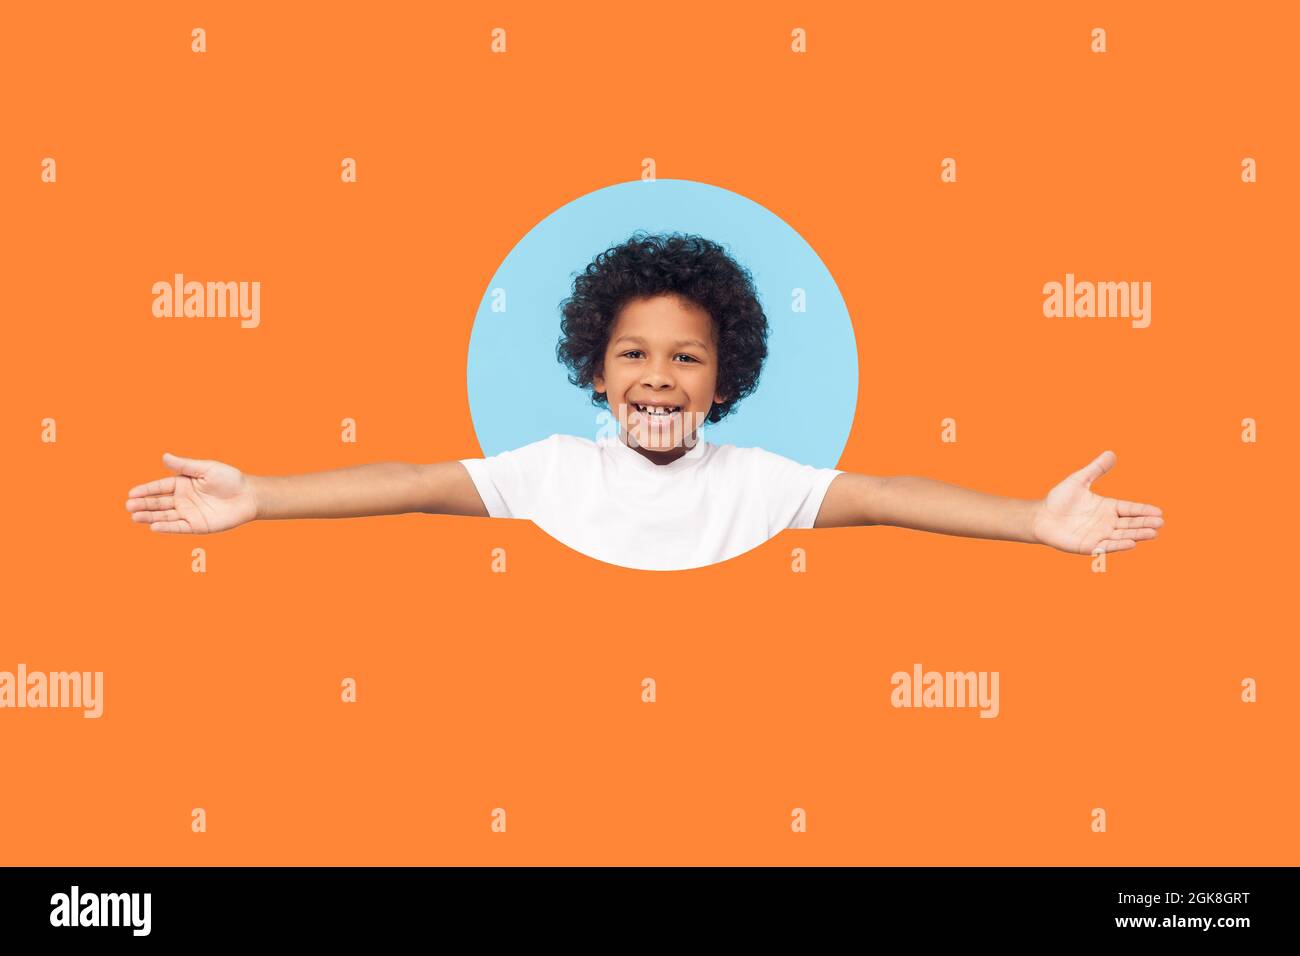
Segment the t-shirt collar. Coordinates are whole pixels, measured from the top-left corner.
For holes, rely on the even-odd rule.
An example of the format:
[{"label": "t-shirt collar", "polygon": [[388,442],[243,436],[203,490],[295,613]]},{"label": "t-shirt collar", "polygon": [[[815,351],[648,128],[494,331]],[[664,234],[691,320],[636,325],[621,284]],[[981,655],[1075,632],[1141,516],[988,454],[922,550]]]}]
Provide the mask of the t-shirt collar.
[{"label": "t-shirt collar", "polygon": [[618,460],[649,474],[670,474],[685,470],[691,467],[703,457],[707,443],[697,432],[695,445],[687,450],[683,455],[666,465],[656,464],[626,443],[621,436],[604,436],[600,442],[601,447]]}]

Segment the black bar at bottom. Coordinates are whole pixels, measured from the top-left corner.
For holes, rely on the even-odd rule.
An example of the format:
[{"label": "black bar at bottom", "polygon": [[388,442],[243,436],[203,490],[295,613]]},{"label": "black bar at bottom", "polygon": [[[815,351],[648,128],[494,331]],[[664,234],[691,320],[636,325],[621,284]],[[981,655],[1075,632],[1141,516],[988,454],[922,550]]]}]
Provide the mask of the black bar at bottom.
[{"label": "black bar at bottom", "polygon": [[805,944],[828,935],[865,943],[900,934],[920,942],[935,940],[1064,939],[1125,936],[1180,945],[1199,937],[1229,944],[1266,933],[1291,935],[1300,870],[1294,867],[1190,868],[851,868],[646,868],[528,867],[504,868],[181,868],[0,868],[0,929],[6,941],[34,937],[46,941],[195,942],[271,940],[382,941],[424,934],[426,940],[489,944],[515,934],[533,942],[592,942],[607,946],[643,941],[659,947],[706,940],[771,944],[782,938]]}]

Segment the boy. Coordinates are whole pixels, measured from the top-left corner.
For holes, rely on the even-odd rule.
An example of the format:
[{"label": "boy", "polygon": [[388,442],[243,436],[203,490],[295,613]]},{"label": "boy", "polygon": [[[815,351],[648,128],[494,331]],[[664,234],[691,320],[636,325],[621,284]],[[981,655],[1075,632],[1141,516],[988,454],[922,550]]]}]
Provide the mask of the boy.
[{"label": "boy", "polygon": [[574,294],[562,304],[562,334],[556,355],[572,372],[570,383],[592,390],[592,403],[615,412],[619,435],[595,441],[559,433],[497,456],[426,464],[372,463],[307,475],[246,476],[228,464],[164,454],[164,463],[177,474],[129,489],[126,506],[133,519],[161,532],[212,533],[259,518],[343,517],[414,512],[530,519],[554,538],[598,560],[640,569],[671,570],[705,566],[744,553],[785,529],[885,524],[949,534],[1046,544],[1071,553],[1124,550],[1155,537],[1164,520],[1160,508],[1096,495],[1089,486],[1116,463],[1109,450],[1055,486],[1042,501],[1003,498],[920,477],[876,477],[804,465],[761,448],[712,445],[697,434],[702,423],[719,421],[756,388],[766,352],[767,323],[749,275],[717,244],[700,237],[637,235],[602,253],[574,281]]}]

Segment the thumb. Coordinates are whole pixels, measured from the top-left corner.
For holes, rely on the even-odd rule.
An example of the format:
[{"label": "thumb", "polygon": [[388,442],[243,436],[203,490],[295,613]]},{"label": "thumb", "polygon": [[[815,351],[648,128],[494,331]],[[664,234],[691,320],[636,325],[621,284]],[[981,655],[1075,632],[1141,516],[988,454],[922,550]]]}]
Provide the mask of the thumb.
[{"label": "thumb", "polygon": [[187,476],[201,477],[212,463],[211,461],[180,457],[169,452],[163,454],[163,461],[165,465],[174,471]]},{"label": "thumb", "polygon": [[1116,454],[1112,451],[1108,450],[1103,452],[1088,465],[1076,473],[1086,487],[1110,470],[1116,462]]}]

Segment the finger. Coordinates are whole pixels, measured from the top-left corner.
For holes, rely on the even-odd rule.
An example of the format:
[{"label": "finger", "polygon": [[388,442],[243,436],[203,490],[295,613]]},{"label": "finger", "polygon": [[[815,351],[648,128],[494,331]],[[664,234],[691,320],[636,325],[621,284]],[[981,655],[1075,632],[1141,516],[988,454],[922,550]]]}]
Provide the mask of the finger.
[{"label": "finger", "polygon": [[156,532],[181,533],[193,533],[187,521],[181,520],[179,521],[169,521],[157,522],[150,525],[150,532]]},{"label": "finger", "polygon": [[1107,552],[1115,551],[1128,550],[1137,547],[1136,541],[1111,539],[1108,538],[1099,543],[1093,550],[1100,548]]},{"label": "finger", "polygon": [[1134,529],[1120,530],[1112,532],[1110,537],[1113,539],[1130,540],[1148,540],[1158,536],[1158,531],[1152,528],[1138,528]]},{"label": "finger", "polygon": [[1116,519],[1116,527],[1121,529],[1132,528],[1158,528],[1163,526],[1164,522],[1163,517],[1157,516],[1143,516],[1141,517],[1121,517]]},{"label": "finger", "polygon": [[128,492],[128,497],[132,497],[161,494],[165,493],[169,494],[173,492],[175,487],[175,476],[169,476],[153,481],[132,487]]},{"label": "finger", "polygon": [[139,497],[127,499],[126,509],[131,512],[148,510],[154,511],[174,508],[174,496],[170,495]]},{"label": "finger", "polygon": [[1122,516],[1162,516],[1162,510],[1154,505],[1122,500],[1117,500],[1116,505],[1118,514]]},{"label": "finger", "polygon": [[141,523],[154,523],[180,520],[180,515],[178,511],[171,509],[170,510],[148,511],[138,511],[132,514],[132,520]]},{"label": "finger", "polygon": [[163,453],[164,464],[181,474],[192,477],[201,477],[214,462],[207,460],[186,458],[168,453]]},{"label": "finger", "polygon": [[1082,480],[1086,487],[1103,475],[1114,465],[1117,459],[1113,451],[1107,450],[1102,453],[1088,465],[1076,472],[1076,476]]}]

